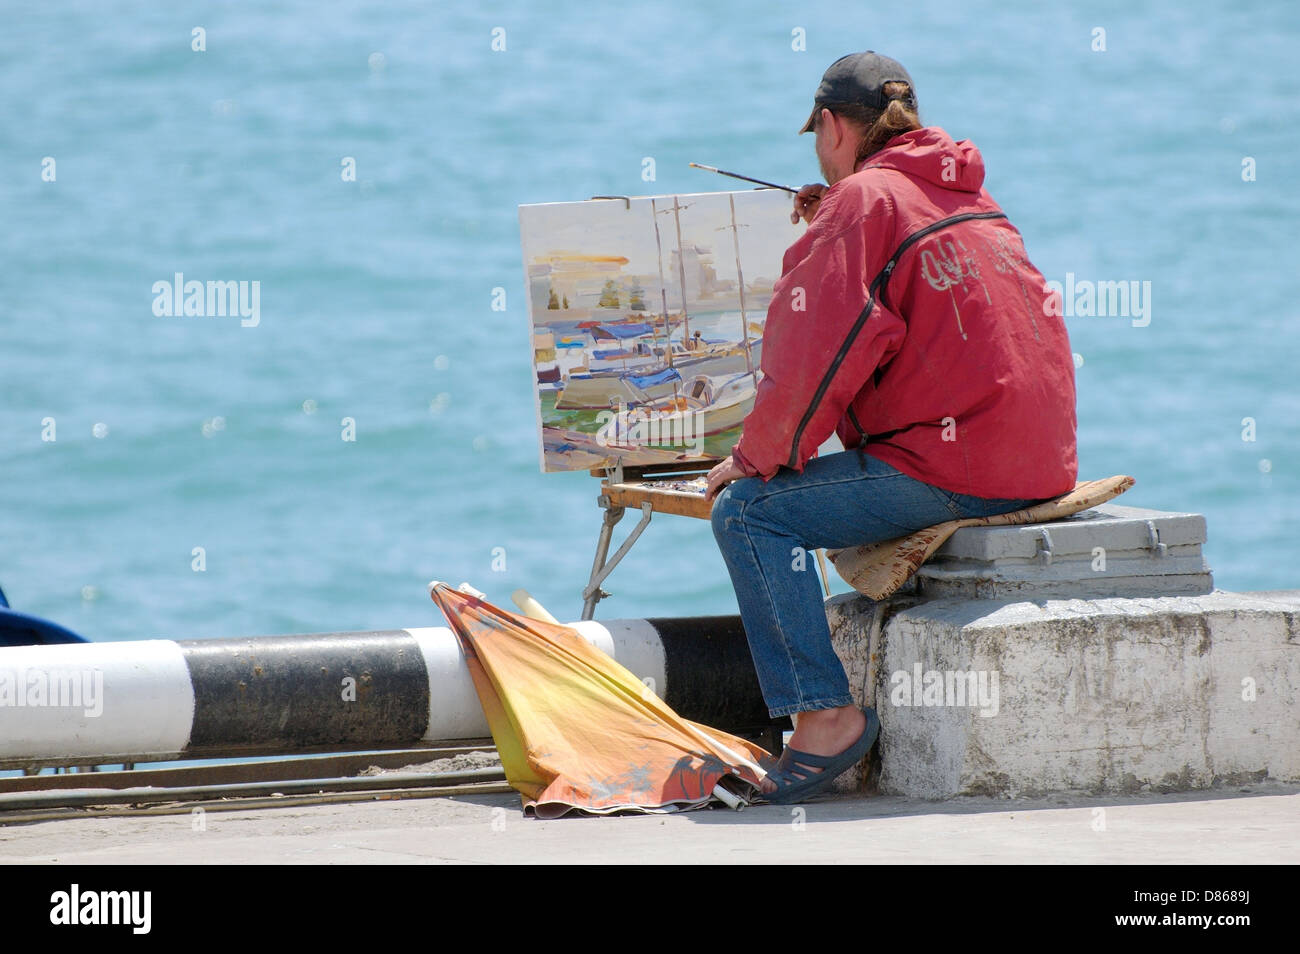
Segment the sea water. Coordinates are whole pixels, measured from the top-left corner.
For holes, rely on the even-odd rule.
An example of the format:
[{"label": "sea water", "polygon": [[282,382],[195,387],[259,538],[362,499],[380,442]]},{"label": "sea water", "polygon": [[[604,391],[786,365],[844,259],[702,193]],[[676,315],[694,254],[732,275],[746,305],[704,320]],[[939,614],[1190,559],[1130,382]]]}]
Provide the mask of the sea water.
[{"label": "sea water", "polygon": [[[1300,450],[1296,278],[1300,13],[1292,4],[1174,5],[920,2],[889,7],[816,3],[762,10],[740,2],[614,5],[369,3],[171,4],[13,3],[0,30],[0,489],[0,581],[12,603],[101,640],[205,637],[441,625],[423,585],[432,578],[470,582],[499,604],[523,586],[562,620],[577,619],[600,522],[593,476],[540,473],[517,205],[607,195],[727,190],[745,185],[687,167],[692,160],[795,186],[820,179],[811,136],[797,137],[823,69],[843,53],[870,47],[901,59],[916,80],[923,118],[982,148],[990,191],[1023,233],[1031,259],[1054,282],[1138,282],[1147,315],[1075,314],[1066,317],[1077,365],[1081,477],[1135,475],[1123,504],[1206,514],[1216,584],[1238,590],[1296,587]],[[732,613],[737,604],[707,522],[660,515],[607,582],[599,617]],[[156,301],[176,279],[231,284],[248,312],[159,315]]]}]

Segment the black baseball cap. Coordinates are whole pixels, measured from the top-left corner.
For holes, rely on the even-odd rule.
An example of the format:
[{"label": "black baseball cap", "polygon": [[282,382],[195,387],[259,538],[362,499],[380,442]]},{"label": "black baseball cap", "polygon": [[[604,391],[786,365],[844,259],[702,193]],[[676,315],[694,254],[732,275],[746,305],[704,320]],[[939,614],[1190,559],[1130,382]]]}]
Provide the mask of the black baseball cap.
[{"label": "black baseball cap", "polygon": [[915,109],[914,87],[910,76],[899,62],[869,50],[864,52],[845,55],[834,62],[825,72],[815,95],[815,106],[801,133],[812,131],[815,118],[821,108],[834,103],[857,103],[883,110],[889,101],[883,90],[884,85],[890,82],[906,82],[911,90],[902,100],[908,108]]}]

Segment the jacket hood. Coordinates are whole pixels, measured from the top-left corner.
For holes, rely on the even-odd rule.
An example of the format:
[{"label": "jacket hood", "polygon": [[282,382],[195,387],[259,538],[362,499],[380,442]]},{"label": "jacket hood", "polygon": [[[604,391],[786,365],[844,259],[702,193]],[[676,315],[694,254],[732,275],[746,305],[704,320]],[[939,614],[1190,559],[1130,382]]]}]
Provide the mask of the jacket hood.
[{"label": "jacket hood", "polygon": [[892,168],[946,189],[965,192],[978,192],[983,184],[985,172],[982,157],[978,149],[968,139],[956,143],[941,127],[925,127],[895,137],[882,149],[868,158],[862,167],[881,167]]}]

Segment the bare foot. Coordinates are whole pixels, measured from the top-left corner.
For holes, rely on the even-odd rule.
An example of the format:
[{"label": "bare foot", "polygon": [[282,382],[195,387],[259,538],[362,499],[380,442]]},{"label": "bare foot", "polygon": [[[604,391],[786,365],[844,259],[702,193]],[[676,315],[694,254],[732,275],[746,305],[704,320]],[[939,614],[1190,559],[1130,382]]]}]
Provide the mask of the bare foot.
[{"label": "bare foot", "polygon": [[[859,708],[851,705],[837,708],[805,711],[798,714],[797,726],[788,743],[788,747],[812,754],[823,756],[833,756],[845,752],[862,734],[866,724],[865,716]],[[821,772],[822,768],[795,763],[789,770],[798,777],[803,778]],[[774,791],[778,786],[767,777],[762,780],[762,790],[765,794]]]}]

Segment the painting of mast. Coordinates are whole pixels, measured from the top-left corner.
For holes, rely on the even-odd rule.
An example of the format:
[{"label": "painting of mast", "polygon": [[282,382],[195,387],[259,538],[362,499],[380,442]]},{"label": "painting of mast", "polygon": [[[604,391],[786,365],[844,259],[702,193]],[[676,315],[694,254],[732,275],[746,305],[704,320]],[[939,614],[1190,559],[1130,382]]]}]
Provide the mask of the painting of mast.
[{"label": "painting of mast", "polygon": [[806,227],[789,223],[790,197],[780,190],[762,190],[649,196],[519,206],[519,215],[532,344],[541,469],[545,472],[705,460],[725,457],[737,441],[758,387],[765,315],[786,249]]}]

